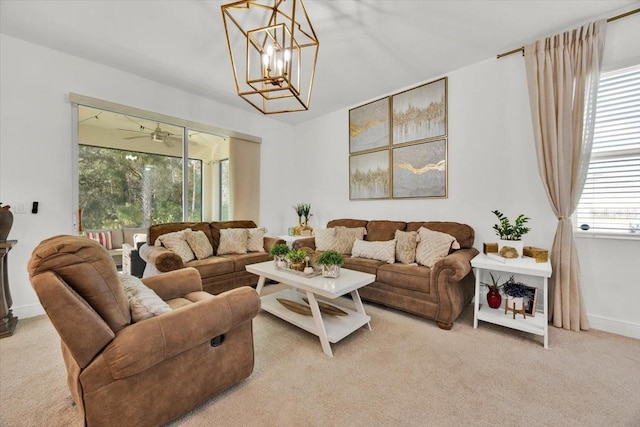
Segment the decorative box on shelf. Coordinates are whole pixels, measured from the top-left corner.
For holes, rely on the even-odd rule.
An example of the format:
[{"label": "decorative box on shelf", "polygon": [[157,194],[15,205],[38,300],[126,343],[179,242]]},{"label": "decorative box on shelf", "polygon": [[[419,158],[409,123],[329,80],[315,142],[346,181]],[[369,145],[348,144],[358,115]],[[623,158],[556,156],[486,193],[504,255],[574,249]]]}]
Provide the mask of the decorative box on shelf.
[{"label": "decorative box on shelf", "polygon": [[548,250],[534,247],[530,246],[523,246],[523,255],[529,257],[534,258],[537,263],[543,263],[548,261]]},{"label": "decorative box on shelf", "polygon": [[498,253],[498,243],[483,243],[483,253],[487,254],[490,253]]}]

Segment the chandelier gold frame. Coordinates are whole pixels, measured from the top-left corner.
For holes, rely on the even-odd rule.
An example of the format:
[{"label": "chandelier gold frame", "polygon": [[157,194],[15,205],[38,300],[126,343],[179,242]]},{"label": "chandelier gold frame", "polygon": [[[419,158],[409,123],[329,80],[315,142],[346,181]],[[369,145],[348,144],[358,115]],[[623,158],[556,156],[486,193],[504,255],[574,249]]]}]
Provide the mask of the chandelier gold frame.
[{"label": "chandelier gold frame", "polygon": [[224,25],[237,94],[264,114],[272,114],[308,110],[309,108],[319,46],[319,42],[308,16],[302,0],[243,0],[221,6]]}]

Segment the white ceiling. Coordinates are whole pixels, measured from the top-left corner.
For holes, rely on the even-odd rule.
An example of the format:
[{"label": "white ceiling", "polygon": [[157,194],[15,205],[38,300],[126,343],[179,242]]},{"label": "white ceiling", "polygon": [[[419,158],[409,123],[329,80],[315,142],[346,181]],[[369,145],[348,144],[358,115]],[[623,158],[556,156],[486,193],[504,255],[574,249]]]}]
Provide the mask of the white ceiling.
[{"label": "white ceiling", "polygon": [[[309,111],[269,116],[289,124],[299,123],[340,109],[349,108],[434,78],[533,41],[599,18],[606,18],[638,7],[638,0],[508,0],[303,0],[320,43],[316,77]],[[0,32],[97,62],[253,112],[257,111],[236,95],[223,27],[220,6],[231,0],[0,0]]]}]

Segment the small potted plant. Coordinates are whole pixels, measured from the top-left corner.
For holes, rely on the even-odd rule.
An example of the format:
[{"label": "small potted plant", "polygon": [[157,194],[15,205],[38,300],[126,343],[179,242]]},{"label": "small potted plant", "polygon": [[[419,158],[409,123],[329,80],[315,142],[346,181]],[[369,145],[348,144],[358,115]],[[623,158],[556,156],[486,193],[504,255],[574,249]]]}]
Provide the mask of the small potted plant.
[{"label": "small potted plant", "polygon": [[342,255],[338,252],[334,250],[327,250],[318,256],[316,263],[322,267],[322,273],[323,277],[335,278],[339,277],[340,273],[340,268],[344,263],[344,259]]},{"label": "small potted plant", "polygon": [[272,246],[269,252],[270,255],[274,257],[274,264],[277,268],[281,268],[286,267],[285,261],[284,259],[290,250],[287,244],[281,243]]},{"label": "small potted plant", "polygon": [[500,307],[502,300],[499,290],[503,285],[498,284],[500,277],[499,275],[496,279],[490,271],[490,275],[492,283],[490,284],[484,282],[480,282],[489,288],[489,292],[487,294],[487,302],[490,308],[496,309]]},{"label": "small potted plant", "polygon": [[507,308],[516,311],[522,311],[524,303],[524,298],[526,294],[526,286],[523,284],[515,281],[512,275],[502,286],[502,291],[507,297],[507,306],[505,309],[505,314]]},{"label": "small potted plant", "polygon": [[[508,258],[523,257],[523,249],[522,236],[530,231],[530,228],[526,227],[526,225],[530,218],[527,217],[523,214],[518,215],[515,219],[512,225],[510,221],[504,214],[497,210],[491,212],[496,215],[500,223],[494,224],[493,228],[500,240],[498,243],[498,249],[501,256]],[[510,250],[507,248],[513,248]],[[514,255],[514,249],[516,253]]]},{"label": "small potted plant", "polygon": [[292,249],[287,253],[286,258],[290,263],[290,267],[292,270],[303,271],[306,265],[306,261],[308,257],[307,252],[302,249]]}]

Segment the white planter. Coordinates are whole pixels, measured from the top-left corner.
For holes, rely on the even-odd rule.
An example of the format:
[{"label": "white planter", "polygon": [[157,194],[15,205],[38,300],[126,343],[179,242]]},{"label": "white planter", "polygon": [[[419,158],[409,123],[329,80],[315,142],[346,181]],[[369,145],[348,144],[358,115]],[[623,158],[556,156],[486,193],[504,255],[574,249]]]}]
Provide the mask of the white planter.
[{"label": "white planter", "polygon": [[523,241],[521,240],[504,240],[500,239],[498,242],[498,252],[500,253],[503,247],[510,247],[515,248],[520,258],[523,256]]},{"label": "white planter", "polygon": [[515,297],[507,296],[507,302],[508,308],[513,310],[514,308],[517,312],[523,309],[524,299],[523,297]]},{"label": "white planter", "polygon": [[324,277],[331,278],[335,278],[339,277],[340,273],[340,266],[338,265],[322,265],[322,276]]}]

